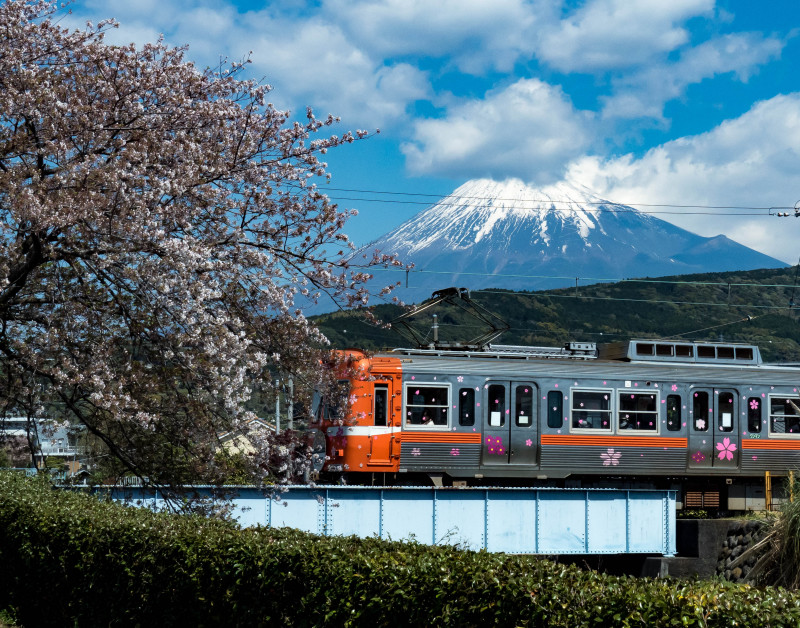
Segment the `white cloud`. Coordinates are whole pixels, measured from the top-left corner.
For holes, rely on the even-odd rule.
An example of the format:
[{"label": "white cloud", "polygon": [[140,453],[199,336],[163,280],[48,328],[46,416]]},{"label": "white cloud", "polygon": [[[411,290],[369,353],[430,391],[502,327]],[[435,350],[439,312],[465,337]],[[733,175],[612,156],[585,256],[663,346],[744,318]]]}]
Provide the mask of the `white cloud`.
[{"label": "white cloud", "polygon": [[[800,194],[800,92],[759,102],[739,118],[727,121],[707,133],[675,140],[649,150],[640,159],[630,155],[606,160],[596,157],[583,157],[570,166],[567,176],[586,185],[610,200],[649,209],[642,204],[654,204],[757,207],[793,206]],[[701,211],[733,213],[738,215],[680,215],[658,214],[664,219],[706,236],[724,233],[746,245],[788,262],[796,262],[800,249],[800,219],[769,217],[769,209],[747,210],[683,210],[658,207],[654,211]]]},{"label": "white cloud", "polygon": [[413,140],[403,146],[409,169],[417,174],[453,176],[460,178],[486,176],[498,178],[517,177],[544,183],[559,178],[566,163],[583,152],[591,140],[588,128],[591,114],[576,110],[560,89],[534,79],[523,79],[505,88],[489,92],[483,100],[467,101],[450,106],[444,118],[419,120],[414,125]]},{"label": "white cloud", "polygon": [[664,102],[682,97],[688,85],[722,74],[734,73],[740,81],[746,81],[760,66],[780,55],[784,42],[774,37],[766,37],[753,33],[729,34],[688,49],[675,63],[661,63],[650,65],[645,70],[615,81],[615,95],[604,99],[603,118],[635,118],[648,117],[658,119],[662,117]]},{"label": "white cloud", "polygon": [[714,0],[590,0],[565,19],[542,33],[537,48],[539,57],[558,70],[583,72],[639,66],[676,49],[688,42],[689,34],[680,24],[691,17],[710,14],[714,6]]},{"label": "white cloud", "polygon": [[428,0],[326,0],[323,5],[323,13],[341,26],[351,40],[358,43],[362,48],[382,57],[405,56],[447,58],[448,63],[467,73],[478,74],[488,69],[510,71],[518,57],[530,58],[532,54],[532,34],[540,20],[533,6],[524,0],[440,0],[433,4]]},{"label": "white cloud", "polygon": [[[134,42],[138,45],[155,40],[162,32],[170,45],[190,45],[188,57],[201,66],[218,64],[222,57],[237,61],[251,54],[250,75],[263,78],[275,88],[273,96],[276,106],[302,113],[309,104],[320,115],[331,114],[342,117],[345,126],[371,129],[399,123],[405,119],[407,106],[416,100],[431,97],[431,89],[426,73],[407,63],[386,61],[359,48],[337,23],[327,20],[297,4],[280,5],[280,12],[269,6],[260,11],[238,12],[231,4],[201,0],[138,0],[134,3],[116,0],[101,3],[91,0],[69,20],[77,26],[88,20],[113,16],[121,23],[121,27],[110,32],[107,39],[112,43]],[[151,24],[158,24],[159,32],[153,29]]]},{"label": "white cloud", "polygon": [[368,127],[381,126],[404,119],[407,104],[430,96],[430,88],[426,74],[407,63],[389,65],[373,59],[352,44],[337,26],[314,19],[290,29],[273,28],[266,36],[259,38],[253,49],[254,68],[265,74],[278,91],[278,95],[289,93],[294,103],[310,103],[322,114],[330,113],[341,116],[346,124]]}]

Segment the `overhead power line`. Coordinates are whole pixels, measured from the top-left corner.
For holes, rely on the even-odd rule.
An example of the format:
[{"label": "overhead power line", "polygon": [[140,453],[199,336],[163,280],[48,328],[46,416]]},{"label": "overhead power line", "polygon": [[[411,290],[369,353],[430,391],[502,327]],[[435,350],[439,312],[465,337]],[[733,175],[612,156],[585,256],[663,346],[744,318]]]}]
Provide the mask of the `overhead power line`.
[{"label": "overhead power line", "polygon": [[[368,194],[395,197],[403,197],[411,200],[399,200],[395,198],[337,196],[329,195],[333,201],[360,201],[364,202],[426,206],[438,205],[447,206],[464,206],[463,200],[475,201],[467,205],[478,207],[490,200],[496,201],[513,202],[518,209],[543,209],[551,211],[568,211],[577,203],[597,207],[588,211],[595,213],[605,212],[616,213],[636,212],[635,207],[665,208],[665,211],[648,211],[640,213],[653,214],[698,215],[770,216],[785,216],[784,212],[773,214],[764,212],[795,209],[794,206],[711,205],[701,204],[649,203],[628,202],[624,203],[605,200],[585,200],[577,201],[565,199],[557,200],[548,198],[540,199],[518,199],[497,197],[463,196],[448,202],[449,195],[439,195],[423,193],[397,192],[320,186],[321,191],[343,192],[364,195]],[[524,204],[549,204],[549,207],[525,207]],[[667,211],[667,210],[735,210],[726,212],[720,211]]]}]

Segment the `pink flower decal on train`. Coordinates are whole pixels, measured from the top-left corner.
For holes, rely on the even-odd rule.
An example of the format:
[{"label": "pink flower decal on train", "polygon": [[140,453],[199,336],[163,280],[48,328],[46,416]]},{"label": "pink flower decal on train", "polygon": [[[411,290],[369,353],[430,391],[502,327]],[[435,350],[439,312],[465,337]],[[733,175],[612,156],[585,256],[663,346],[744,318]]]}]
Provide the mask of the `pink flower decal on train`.
[{"label": "pink flower decal on train", "polygon": [[759,405],[758,401],[756,399],[752,399],[750,402],[750,408],[754,410],[758,409]]},{"label": "pink flower decal on train", "polygon": [[411,452],[411,455],[414,456],[419,456],[421,453],[419,448],[413,448]]},{"label": "pink flower decal on train", "polygon": [[527,439],[525,442],[525,444],[527,447],[531,447],[532,445],[532,441],[531,439]]},{"label": "pink flower decal on train", "polygon": [[706,424],[705,420],[701,419],[698,419],[695,424],[697,430],[703,430],[706,428]]},{"label": "pink flower decal on train", "polygon": [[458,376],[457,379],[458,382],[463,382],[464,379],[463,376]]},{"label": "pink flower decal on train", "polygon": [[721,460],[725,459],[729,460],[733,460],[733,453],[737,448],[735,444],[730,442],[730,438],[725,437],[721,443],[716,443],[716,447],[719,452],[717,457]]},{"label": "pink flower decal on train", "polygon": [[450,453],[451,453],[452,456],[459,456],[460,454],[460,452],[458,448],[453,448]]},{"label": "pink flower decal on train", "polygon": [[609,448],[607,451],[600,454],[600,457],[603,461],[603,466],[615,466],[619,465],[619,460],[621,457],[621,452],[616,452],[613,448]]},{"label": "pink flower decal on train", "polygon": [[505,453],[504,446],[503,448],[502,438],[498,437],[493,437],[489,436],[486,438],[487,450],[489,454],[501,455]]},{"label": "pink flower decal on train", "polygon": [[697,463],[700,463],[705,460],[705,456],[702,452],[698,451],[692,455],[692,459]]}]

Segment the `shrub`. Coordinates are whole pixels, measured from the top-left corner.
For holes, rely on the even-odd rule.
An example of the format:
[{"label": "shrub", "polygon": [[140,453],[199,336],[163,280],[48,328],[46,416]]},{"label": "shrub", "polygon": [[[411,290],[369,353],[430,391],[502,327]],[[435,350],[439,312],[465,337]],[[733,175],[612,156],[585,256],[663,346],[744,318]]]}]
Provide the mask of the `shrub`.
[{"label": "shrub", "polygon": [[7,608],[22,626],[195,625],[393,626],[398,625],[467,626],[797,626],[800,621],[800,597],[781,589],[758,589],[744,585],[612,577],[531,557],[505,555],[351,537],[321,537],[288,529],[238,528],[235,524],[201,517],[163,514],[101,501],[91,496],[53,489],[45,482],[6,473],[0,475],[0,608]]}]

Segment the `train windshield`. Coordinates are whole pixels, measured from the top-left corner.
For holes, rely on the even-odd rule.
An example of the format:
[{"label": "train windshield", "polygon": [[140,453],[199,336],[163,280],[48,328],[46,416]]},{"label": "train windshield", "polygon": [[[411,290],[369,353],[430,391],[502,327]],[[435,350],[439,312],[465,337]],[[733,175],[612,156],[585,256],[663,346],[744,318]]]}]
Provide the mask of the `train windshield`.
[{"label": "train windshield", "polygon": [[331,421],[335,421],[345,416],[347,409],[348,399],[350,391],[350,384],[348,380],[340,380],[335,386],[327,395],[323,395],[321,391],[315,389],[313,395],[312,406],[314,410],[314,422],[319,423],[324,420]]}]

